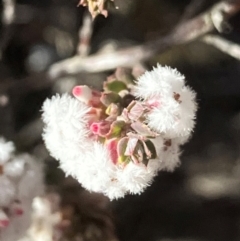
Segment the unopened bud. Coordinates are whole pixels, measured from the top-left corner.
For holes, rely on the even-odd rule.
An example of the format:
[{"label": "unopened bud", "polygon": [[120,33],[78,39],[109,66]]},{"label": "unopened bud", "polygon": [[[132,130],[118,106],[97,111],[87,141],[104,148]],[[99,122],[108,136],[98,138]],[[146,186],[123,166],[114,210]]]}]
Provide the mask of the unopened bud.
[{"label": "unopened bud", "polygon": [[76,99],[77,98],[80,101],[84,103],[93,107],[98,107],[100,104],[100,99],[101,93],[99,91],[93,90],[87,86],[85,85],[81,85],[83,86],[75,86],[72,91],[72,93]]},{"label": "unopened bud", "polygon": [[110,139],[113,138],[119,138],[121,135],[121,133],[126,123],[124,121],[118,120],[113,122],[112,122],[109,132],[106,136],[106,138]]},{"label": "unopened bud", "polygon": [[112,122],[105,121],[101,121],[99,122],[93,122],[90,127],[90,129],[92,132],[92,133],[103,137],[110,131],[111,123]]},{"label": "unopened bud", "polygon": [[102,109],[98,108],[90,108],[90,109],[87,113],[88,118],[89,126],[94,122],[98,122],[100,119],[103,113],[102,114]]},{"label": "unopened bud", "polygon": [[106,106],[108,106],[113,103],[119,103],[121,101],[121,97],[116,93],[112,92],[107,92],[109,93],[102,93],[101,97],[100,99],[102,103]]},{"label": "unopened bud", "polygon": [[120,109],[118,105],[113,103],[111,104],[107,107],[107,108],[105,112],[107,115],[111,116],[115,117],[113,116],[118,116],[120,112]]}]

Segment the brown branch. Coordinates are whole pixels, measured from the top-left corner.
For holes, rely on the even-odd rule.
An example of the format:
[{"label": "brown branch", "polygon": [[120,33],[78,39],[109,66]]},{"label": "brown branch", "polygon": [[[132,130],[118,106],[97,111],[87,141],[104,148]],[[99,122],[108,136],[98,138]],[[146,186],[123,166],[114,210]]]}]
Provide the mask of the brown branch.
[{"label": "brown branch", "polygon": [[142,45],[132,47],[124,49],[111,53],[105,53],[97,54],[84,58],[79,56],[75,56],[69,59],[53,64],[48,71],[50,78],[56,78],[64,74],[76,74],[82,72],[97,72],[115,69],[117,66],[128,67],[132,67],[136,64],[152,57],[158,52],[162,52],[171,46],[184,44],[194,40],[213,30],[217,26],[220,30],[220,28],[226,20],[240,10],[240,0],[235,0],[233,1],[223,1],[215,5],[209,10],[198,16],[179,25],[168,35]]},{"label": "brown branch", "polygon": [[87,13],[85,13],[83,17],[83,23],[80,29],[79,30],[79,42],[77,50],[79,56],[84,57],[88,55],[89,54],[90,46],[90,42],[93,30],[93,22],[91,16]]},{"label": "brown branch", "polygon": [[199,10],[203,5],[205,1],[206,0],[191,0],[191,1],[186,7],[182,16],[181,15],[180,23],[182,23],[189,19],[190,19],[196,15]]},{"label": "brown branch", "polygon": [[204,42],[215,47],[225,53],[229,55],[238,60],[240,60],[240,45],[237,44],[227,40],[219,36],[211,35],[210,34],[205,36],[204,36],[202,40]]},{"label": "brown branch", "polygon": [[11,35],[12,28],[11,28],[14,22],[15,18],[15,0],[3,0],[3,5],[2,22],[3,26],[1,39],[0,42],[0,50],[2,54],[2,52],[6,46],[7,43]]},{"label": "brown branch", "polygon": [[62,75],[69,74],[77,74],[83,72],[98,72],[115,69],[120,66],[132,67],[154,56],[157,52],[160,53],[164,52],[166,49],[175,45],[184,44],[203,36],[213,30],[216,24],[216,18],[212,17],[216,14],[223,16],[222,21],[226,20],[232,16],[240,10],[240,0],[236,0],[232,1],[224,1],[216,4],[211,9],[200,15],[179,25],[168,35],[142,45],[132,47],[123,49],[110,53],[100,53],[82,58],[78,55],[52,65],[47,73],[44,73],[33,75],[21,80],[10,80],[0,83],[0,92],[3,93],[9,92],[14,93],[25,93],[34,90],[39,90],[51,86],[54,80]]}]

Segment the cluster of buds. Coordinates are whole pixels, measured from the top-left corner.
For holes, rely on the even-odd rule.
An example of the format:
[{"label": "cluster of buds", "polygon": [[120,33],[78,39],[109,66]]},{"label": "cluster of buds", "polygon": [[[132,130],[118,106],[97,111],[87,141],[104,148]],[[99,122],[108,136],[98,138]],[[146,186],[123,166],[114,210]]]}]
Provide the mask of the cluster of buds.
[{"label": "cluster of buds", "polygon": [[89,11],[91,14],[94,19],[98,14],[101,14],[107,17],[108,13],[107,9],[112,5],[114,6],[114,0],[80,0],[79,5],[86,6],[88,7]]},{"label": "cluster of buds", "polygon": [[72,92],[75,99],[68,95],[55,96],[50,100],[46,100],[43,106],[43,119],[45,123],[44,138],[47,147],[52,155],[60,161],[61,168],[68,174],[74,176],[87,190],[104,193],[111,199],[122,197],[127,193],[139,194],[152,182],[155,175],[161,170],[173,171],[179,164],[180,145],[185,143],[189,138],[193,129],[196,109],[195,94],[189,87],[185,86],[184,76],[175,70],[168,67],[159,66],[139,77],[137,81],[129,74],[120,68],[104,82],[102,92],[94,90],[87,86],[75,86]]},{"label": "cluster of buds", "polygon": [[2,138],[0,138],[0,240],[8,241],[14,241],[24,235],[30,224],[31,218],[31,207],[33,198],[42,193],[42,168],[30,155],[21,155],[15,156],[14,153],[15,148],[12,142],[7,142]]},{"label": "cluster of buds", "polygon": [[110,152],[111,160],[114,164],[124,167],[132,160],[135,164],[143,163],[147,166],[148,160],[156,158],[156,151],[151,139],[157,137],[158,133],[153,131],[145,124],[146,118],[146,114],[150,112],[151,106],[147,103],[134,100],[134,96],[130,92],[131,80],[129,83],[124,81],[117,78],[118,72],[109,77],[104,83],[104,91],[101,92],[94,90],[87,86],[77,86],[72,89],[73,96],[90,107],[89,111],[87,113],[88,117],[88,124],[90,132],[90,137],[95,140],[106,146],[109,152]]}]

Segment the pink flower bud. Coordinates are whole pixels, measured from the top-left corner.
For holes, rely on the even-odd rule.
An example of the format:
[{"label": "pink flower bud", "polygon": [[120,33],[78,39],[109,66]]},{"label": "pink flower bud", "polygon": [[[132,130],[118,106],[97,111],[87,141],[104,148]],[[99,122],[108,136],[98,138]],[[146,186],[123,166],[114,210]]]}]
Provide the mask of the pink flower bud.
[{"label": "pink flower bud", "polygon": [[104,137],[110,130],[111,122],[110,122],[103,120],[104,121],[97,122],[93,122],[90,127],[91,132],[94,134]]},{"label": "pink flower bud", "polygon": [[75,86],[72,91],[72,93],[76,99],[77,98],[80,101],[85,103],[85,104],[89,105],[93,107],[99,107],[101,104],[100,100],[101,94],[99,91],[93,90],[87,86],[85,85],[81,85],[83,86]]}]

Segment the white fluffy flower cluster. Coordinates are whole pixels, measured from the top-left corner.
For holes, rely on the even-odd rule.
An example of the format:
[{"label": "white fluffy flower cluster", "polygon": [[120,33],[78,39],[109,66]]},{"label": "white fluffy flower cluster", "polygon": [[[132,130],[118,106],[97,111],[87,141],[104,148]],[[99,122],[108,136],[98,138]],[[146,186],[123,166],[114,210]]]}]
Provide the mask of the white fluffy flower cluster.
[{"label": "white fluffy flower cluster", "polygon": [[162,170],[173,171],[180,163],[179,159],[180,151],[180,146],[188,141],[192,133],[195,123],[195,116],[197,108],[195,92],[185,85],[185,77],[175,69],[168,67],[164,67],[159,65],[151,71],[147,72],[140,76],[135,87],[134,87],[133,92],[136,97],[152,105],[151,110],[146,117],[148,126],[160,134],[153,142],[157,148],[158,156],[160,159],[159,169]]},{"label": "white fluffy flower cluster", "polygon": [[185,142],[189,137],[193,128],[196,109],[195,97],[195,93],[185,86],[184,77],[175,70],[168,67],[157,66],[153,71],[147,72],[139,78],[133,91],[136,98],[139,98],[142,103],[147,103],[151,110],[146,116],[146,124],[154,131],[158,133],[158,136],[152,140],[156,150],[157,158],[149,160],[147,166],[142,163],[137,163],[130,161],[126,166],[119,165],[111,160],[111,150],[101,143],[92,138],[89,126],[89,111],[90,107],[84,103],[66,94],[61,96],[57,95],[45,101],[43,107],[43,120],[45,124],[43,137],[46,145],[52,156],[60,161],[60,166],[67,175],[71,175],[79,181],[88,191],[100,192],[112,199],[123,197],[127,193],[138,194],[144,191],[145,188],[150,185],[159,170],[165,170],[172,171],[179,163],[179,145]]},{"label": "white fluffy flower cluster", "polygon": [[22,237],[25,233],[31,222],[31,207],[33,198],[43,192],[42,166],[30,156],[25,154],[16,156],[14,154],[15,147],[12,142],[6,142],[4,138],[0,138],[0,241],[14,241]]},{"label": "white fluffy flower cluster", "polygon": [[195,92],[185,85],[185,77],[176,70],[169,67],[164,67],[157,65],[158,66],[151,71],[147,72],[140,77],[134,90],[134,95],[143,100],[154,104],[152,110],[148,115],[148,125],[156,131],[164,135],[165,138],[170,138],[183,137],[183,139],[187,140],[193,129],[195,122],[194,120],[197,107],[195,100]]}]

